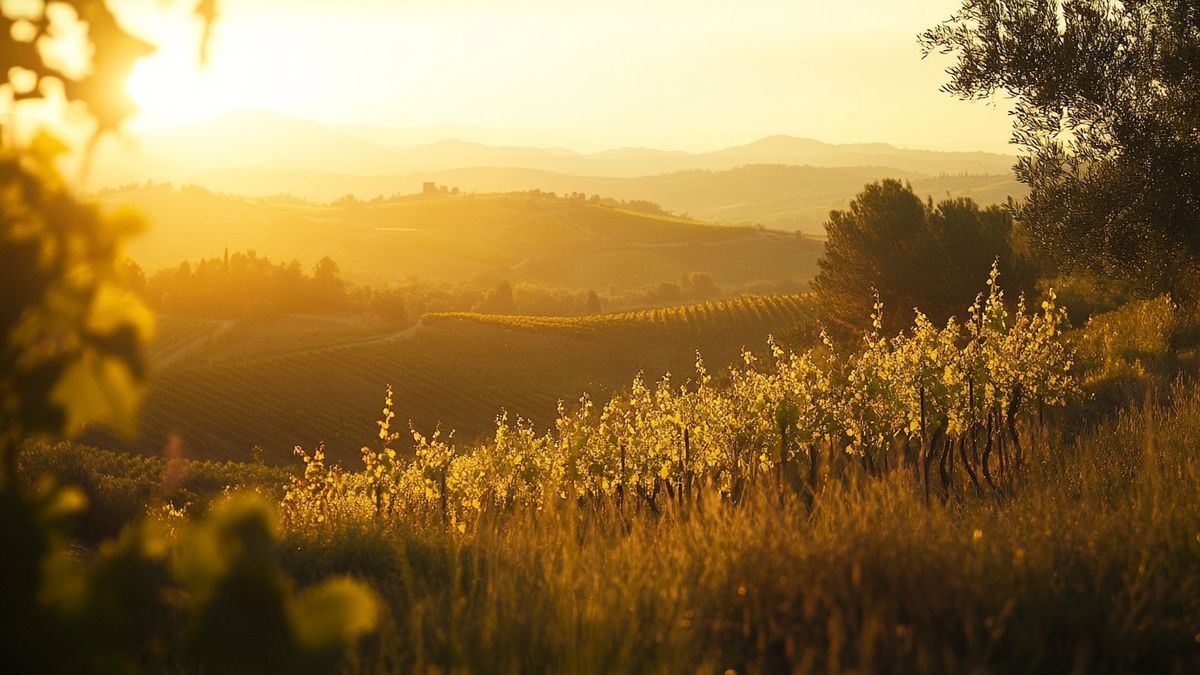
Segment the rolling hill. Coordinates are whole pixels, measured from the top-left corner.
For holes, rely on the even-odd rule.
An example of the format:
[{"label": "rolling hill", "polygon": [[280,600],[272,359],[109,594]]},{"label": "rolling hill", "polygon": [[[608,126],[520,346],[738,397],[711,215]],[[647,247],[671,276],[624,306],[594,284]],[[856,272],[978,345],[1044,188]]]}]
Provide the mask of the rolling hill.
[{"label": "rolling hill", "polygon": [[397,332],[357,315],[294,316],[262,321],[210,321],[165,315],[149,357],[156,373],[141,412],[141,437],[131,443],[98,429],[88,433],[83,441],[110,449],[132,449],[142,454],[159,455],[175,434],[191,459],[246,459],[255,445],[262,448],[269,463],[289,462],[293,445],[326,442],[332,457],[355,462],[360,446],[371,443],[385,386],[393,385],[398,416],[429,432],[439,421],[465,439],[490,433],[495,415],[503,409],[544,425],[552,421],[558,399],[573,401],[586,392],[598,398],[627,385],[640,370],[650,380],[672,371],[681,383],[692,373],[697,348],[713,373],[736,360],[743,346],[763,352],[769,333],[788,343],[810,339],[814,324],[810,296],[743,296],[734,300],[624,314],[566,318],[489,316],[468,314],[427,315],[416,327]]},{"label": "rolling hill", "polygon": [[426,179],[468,190],[502,191],[538,188],[559,192],[579,191],[622,199],[652,201],[673,212],[685,213],[705,221],[728,223],[753,223],[775,228],[824,235],[823,225],[831,210],[847,208],[850,200],[867,184],[887,177],[908,180],[919,195],[940,199],[948,197],[970,197],[985,205],[1004,203],[1009,196],[1022,197],[1027,189],[1008,175],[950,175],[934,176],[882,167],[828,167],[757,164],[722,170],[692,170],[631,178],[609,177],[584,177],[514,169],[455,169],[428,175]]},{"label": "rolling hill", "polygon": [[598,194],[619,199],[652,201],[675,213],[686,213],[700,220],[723,223],[750,223],[820,235],[830,210],[844,208],[865,184],[889,177],[910,181],[918,194],[935,198],[970,197],[985,205],[1003,203],[1011,196],[1022,197],[1027,189],[1009,175],[974,174],[930,175],[885,167],[829,167],[758,164],[719,170],[695,169],[655,175],[628,177],[568,174],[528,168],[474,167],[395,175],[362,175],[312,171],[247,168],[212,171],[194,177],[197,183],[222,192],[263,195],[289,193],[327,202],[350,193],[366,200],[377,195],[418,193],[424,180],[483,193],[534,190]]},{"label": "rolling hill", "polygon": [[[132,145],[101,144],[91,175],[94,189],[151,181],[193,184],[241,196],[291,194],[310,201],[329,202],[349,193],[361,199],[418,192],[423,182],[431,180],[481,193],[536,189],[564,193],[578,192],[660,203],[669,210],[720,223],[754,223],[817,234],[830,209],[843,207],[866,183],[889,177],[910,180],[919,193],[935,197],[970,196],[988,205],[1024,195],[1024,188],[1012,179],[1013,156],[978,152],[941,152],[901,148],[882,143],[834,144],[778,134],[741,145],[699,153],[649,148],[619,148],[587,153],[560,147],[506,144],[497,130],[453,126],[411,130],[358,126],[333,127],[263,111],[242,111],[182,127],[148,132]],[[508,138],[527,143],[535,136],[518,132]]]},{"label": "rolling hill", "polygon": [[288,200],[253,199],[217,194],[194,188],[175,189],[159,185],[107,193],[101,199],[106,208],[132,207],[144,214],[152,226],[130,249],[130,255],[146,269],[172,267],[200,255],[218,256],[225,247],[235,250],[253,249],[283,260],[296,259],[309,266],[324,255],[334,258],[350,279],[381,284],[414,276],[434,280],[502,279],[581,289],[627,288],[677,279],[686,272],[709,273],[717,283],[740,283],[757,280],[806,279],[813,275],[821,244],[789,233],[745,227],[716,226],[689,219],[633,211],[597,203],[532,193],[416,196],[380,202],[319,205]]}]

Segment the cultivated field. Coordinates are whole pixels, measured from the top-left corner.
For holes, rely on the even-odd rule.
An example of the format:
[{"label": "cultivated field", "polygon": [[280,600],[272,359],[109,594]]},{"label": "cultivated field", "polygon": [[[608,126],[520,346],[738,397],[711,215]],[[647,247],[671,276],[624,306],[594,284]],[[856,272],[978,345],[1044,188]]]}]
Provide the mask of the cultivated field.
[{"label": "cultivated field", "polygon": [[748,296],[732,300],[623,314],[579,317],[515,317],[468,314],[429,315],[414,327],[398,331],[376,321],[349,315],[295,316],[263,321],[219,321],[163,316],[150,360],[156,374],[141,412],[141,436],[133,443],[93,430],[84,441],[107,447],[160,455],[175,434],[191,458],[246,459],[257,445],[271,462],[290,461],[292,446],[325,442],[333,457],[356,459],[360,446],[370,441],[385,387],[393,385],[398,415],[429,432],[439,423],[465,440],[492,431],[494,417],[503,410],[545,424],[553,420],[558,399],[574,400],[584,391],[600,397],[626,386],[639,371],[652,380],[667,372],[690,375],[698,349],[715,371],[737,360],[743,347],[764,352],[768,334],[787,344],[810,339],[816,330],[809,296]]}]

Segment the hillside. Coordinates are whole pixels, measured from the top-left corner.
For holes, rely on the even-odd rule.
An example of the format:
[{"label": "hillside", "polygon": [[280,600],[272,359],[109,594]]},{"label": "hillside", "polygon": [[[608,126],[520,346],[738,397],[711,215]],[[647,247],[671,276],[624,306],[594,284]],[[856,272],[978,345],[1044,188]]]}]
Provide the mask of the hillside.
[{"label": "hillside", "polygon": [[290,193],[314,200],[331,201],[349,193],[366,200],[379,195],[418,193],[426,180],[472,192],[502,192],[538,190],[562,193],[581,192],[629,200],[652,201],[675,213],[686,213],[699,220],[722,223],[757,223],[773,228],[821,234],[830,210],[844,208],[865,184],[889,177],[910,181],[919,195],[937,198],[968,196],[985,205],[1004,203],[1009,196],[1022,197],[1027,189],[1008,174],[930,175],[883,166],[831,167],[754,164],[722,170],[695,169],[654,175],[623,177],[569,174],[526,168],[474,167],[394,175],[363,175],[328,172],[255,168],[227,169],[194,175],[196,184],[231,194],[264,195]]},{"label": "hillside", "polygon": [[[566,148],[505,144],[500,136],[481,128],[451,126],[409,130],[349,125],[336,127],[262,111],[243,111],[180,127],[149,132],[136,143],[101,145],[92,174],[94,190],[150,180],[192,184],[243,197],[289,194],[314,202],[329,202],[348,194],[366,200],[379,195],[416,194],[427,180],[473,192],[545,191],[596,194],[627,200],[649,200],[663,205],[667,210],[718,223],[751,223],[819,235],[829,211],[844,206],[867,183],[890,177],[909,180],[920,194],[935,198],[969,196],[984,204],[1001,203],[1026,191],[1012,177],[1013,156],[978,152],[941,152],[902,148],[882,143],[835,144],[783,135],[770,136],[745,144],[698,153],[638,147],[584,153]],[[516,134],[514,141],[529,142],[528,134]]]},{"label": "hillside", "polygon": [[[164,316],[150,357],[156,373],[141,413],[141,438],[131,444],[141,454],[160,455],[173,434],[182,441],[187,456],[198,459],[245,459],[255,445],[263,448],[270,463],[290,461],[291,447],[326,442],[333,457],[354,461],[361,445],[371,443],[385,385],[394,386],[398,416],[430,431],[439,422],[466,438],[489,433],[495,416],[502,408],[545,425],[552,421],[558,399],[574,400],[585,391],[599,397],[628,384],[640,370],[650,379],[671,371],[685,376],[693,371],[696,350],[700,350],[714,373],[737,359],[743,346],[763,352],[769,333],[788,343],[807,338],[814,326],[808,296],[745,296],[738,299],[679,308],[577,318],[503,317],[463,314],[430,315],[414,328],[396,332],[357,316],[296,316],[257,322],[210,321]],[[131,443],[94,429],[84,441],[115,449],[130,448]]]},{"label": "hillside", "polygon": [[743,227],[721,227],[690,219],[632,211],[597,203],[529,193],[415,196],[387,201],[319,205],[293,200],[252,199],[211,193],[203,189],[145,186],[102,195],[106,208],[131,207],[144,214],[152,227],[131,246],[130,255],[146,269],[170,268],[198,255],[219,255],[223,249],[265,251],[278,260],[297,259],[307,267],[323,256],[333,257],[351,280],[382,284],[411,277],[453,282],[473,279],[523,281],[580,289],[627,288],[676,279],[686,272],[703,272],[719,283],[811,278],[820,252],[820,243],[782,232]]},{"label": "hillside", "polygon": [[758,223],[768,227],[822,235],[830,210],[845,208],[866,184],[888,177],[909,181],[920,196],[933,198],[970,197],[984,205],[1003,203],[1011,196],[1022,197],[1027,189],[1009,175],[930,175],[882,166],[829,167],[758,164],[723,170],[693,170],[629,178],[583,177],[515,169],[467,168],[435,173],[425,178],[467,190],[490,191],[534,189],[595,193],[628,200],[636,199],[653,201],[674,212],[687,214],[705,221],[729,223]]}]

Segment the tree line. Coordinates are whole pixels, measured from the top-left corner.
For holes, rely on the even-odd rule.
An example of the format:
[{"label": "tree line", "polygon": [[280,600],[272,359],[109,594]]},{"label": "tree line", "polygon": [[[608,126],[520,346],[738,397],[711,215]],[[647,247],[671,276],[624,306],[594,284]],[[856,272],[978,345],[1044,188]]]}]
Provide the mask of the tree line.
[{"label": "tree line", "polygon": [[338,263],[326,255],[308,270],[297,260],[279,263],[253,250],[228,252],[220,256],[181,262],[178,266],[147,273],[133,260],[126,260],[122,271],[127,283],[154,311],[217,319],[258,318],[300,313],[343,312],[366,314],[402,324],[412,323],[428,312],[470,312],[548,316],[579,316],[704,301],[745,292],[794,292],[805,287],[800,281],[748,285],[724,289],[705,273],[684,273],[678,280],[627,289],[583,290],[484,278],[460,283],[439,282],[415,278],[381,287],[353,283],[345,278]]}]

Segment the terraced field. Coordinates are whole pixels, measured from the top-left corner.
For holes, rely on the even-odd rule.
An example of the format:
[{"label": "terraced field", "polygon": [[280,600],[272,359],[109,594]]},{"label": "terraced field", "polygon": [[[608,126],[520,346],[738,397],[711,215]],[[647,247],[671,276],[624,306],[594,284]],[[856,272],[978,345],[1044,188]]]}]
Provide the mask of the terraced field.
[{"label": "terraced field", "polygon": [[558,399],[573,400],[585,392],[598,396],[627,385],[638,371],[655,378],[666,372],[690,374],[699,349],[714,372],[735,361],[743,347],[763,351],[768,333],[788,342],[806,340],[814,328],[809,296],[748,296],[736,300],[623,314],[582,317],[514,317],[465,314],[428,315],[415,328],[389,332],[384,325],[342,317],[291,317],[263,322],[205,322],[168,316],[160,320],[160,343],[151,351],[161,362],[142,411],[142,437],[128,442],[99,429],[89,433],[84,442],[115,449],[131,448],[142,454],[159,455],[175,435],[189,457],[201,459],[247,459],[257,445],[270,463],[290,462],[292,446],[326,443],[332,457],[357,461],[358,448],[372,441],[385,386],[393,385],[398,415],[429,431],[440,421],[461,438],[488,434],[501,409],[545,425],[552,419]]}]

